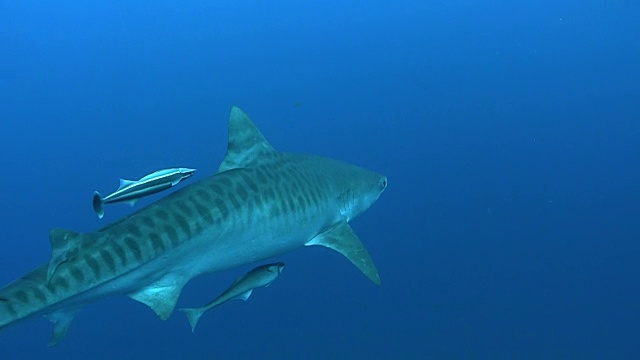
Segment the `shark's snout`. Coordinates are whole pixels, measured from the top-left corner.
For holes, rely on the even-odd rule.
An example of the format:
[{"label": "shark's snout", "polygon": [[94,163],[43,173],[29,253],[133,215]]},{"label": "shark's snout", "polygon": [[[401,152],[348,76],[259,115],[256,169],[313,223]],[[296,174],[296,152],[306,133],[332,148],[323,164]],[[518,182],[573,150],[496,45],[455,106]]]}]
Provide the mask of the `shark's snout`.
[{"label": "shark's snout", "polygon": [[382,192],[386,189],[387,185],[387,177],[385,176],[383,176],[380,182],[380,192]]}]

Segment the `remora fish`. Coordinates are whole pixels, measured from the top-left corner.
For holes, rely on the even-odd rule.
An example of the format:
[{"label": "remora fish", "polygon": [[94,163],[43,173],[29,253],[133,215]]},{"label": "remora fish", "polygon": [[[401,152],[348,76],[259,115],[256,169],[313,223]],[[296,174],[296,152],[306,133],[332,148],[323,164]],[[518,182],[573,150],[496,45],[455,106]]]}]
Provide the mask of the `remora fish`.
[{"label": "remora fish", "polygon": [[234,299],[241,299],[245,301],[249,298],[253,290],[259,287],[264,287],[268,286],[277,278],[284,268],[285,264],[281,262],[277,263],[264,265],[255,268],[233,282],[231,286],[218,297],[208,304],[202,307],[194,308],[185,308],[179,309],[186,315],[193,332],[201,316],[210,309]]},{"label": "remora fish", "polygon": [[170,168],[156,171],[136,181],[132,180],[120,179],[120,186],[115,192],[103,198],[99,192],[95,191],[93,197],[93,209],[100,219],[104,216],[104,204],[119,202],[125,202],[132,207],[140,198],[166,190],[176,185],[182,180],[192,176],[196,169],[182,168]]},{"label": "remora fish", "polygon": [[366,210],[376,201],[387,185],[387,177],[356,166],[319,156],[286,153],[275,150],[240,108],[232,107],[229,123],[229,141],[227,153],[217,173],[183,188],[96,232],[81,233],[55,228],[49,233],[53,252],[50,261],[0,289],[0,329],[33,317],[45,315],[56,324],[49,345],[55,345],[65,336],[76,313],[85,305],[110,296],[124,294],[150,307],[163,319],[167,319],[173,311],[182,289],[190,280],[202,274],[216,272],[278,256],[304,246],[318,245],[333,249],[342,254],[376,284],[381,284],[378,272],[367,251],[348,223]]}]

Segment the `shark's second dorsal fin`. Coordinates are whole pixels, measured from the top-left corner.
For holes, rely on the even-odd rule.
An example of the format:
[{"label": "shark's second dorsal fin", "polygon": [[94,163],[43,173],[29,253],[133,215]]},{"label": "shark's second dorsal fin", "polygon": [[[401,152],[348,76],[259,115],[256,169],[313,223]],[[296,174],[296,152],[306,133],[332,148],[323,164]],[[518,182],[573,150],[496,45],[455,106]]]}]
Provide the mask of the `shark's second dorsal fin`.
[{"label": "shark's second dorsal fin", "polygon": [[94,238],[90,236],[87,236],[91,234],[83,234],[68,230],[57,228],[55,228],[50,231],[50,239],[52,250],[51,257],[47,271],[47,283],[50,281],[59,265],[75,257],[83,246],[85,241],[90,241]]},{"label": "shark's second dorsal fin", "polygon": [[249,117],[240,109],[234,106],[231,110],[229,121],[228,148],[225,158],[217,171],[221,172],[237,168],[246,167],[256,163],[258,159],[275,151]]}]

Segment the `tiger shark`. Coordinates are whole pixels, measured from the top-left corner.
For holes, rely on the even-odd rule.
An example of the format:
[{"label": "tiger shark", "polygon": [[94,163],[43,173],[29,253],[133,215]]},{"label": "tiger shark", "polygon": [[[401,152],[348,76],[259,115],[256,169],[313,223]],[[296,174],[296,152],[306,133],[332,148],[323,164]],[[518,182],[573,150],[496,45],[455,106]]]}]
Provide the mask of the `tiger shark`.
[{"label": "tiger shark", "polygon": [[230,112],[227,154],[216,173],[181,189],[116,222],[94,232],[83,233],[57,228],[50,231],[51,253],[50,261],[0,289],[0,329],[43,314],[55,324],[49,345],[56,345],[66,335],[77,312],[86,305],[106,297],[124,294],[148,306],[163,320],[168,318],[174,310],[182,289],[192,279],[202,274],[218,272],[280,255],[305,246],[324,246],[342,254],[377,285],[381,284],[378,272],[369,254],[348,223],[375,203],[387,185],[387,177],[359,167],[324,157],[281,152],[274,149],[244,112],[234,106]]}]

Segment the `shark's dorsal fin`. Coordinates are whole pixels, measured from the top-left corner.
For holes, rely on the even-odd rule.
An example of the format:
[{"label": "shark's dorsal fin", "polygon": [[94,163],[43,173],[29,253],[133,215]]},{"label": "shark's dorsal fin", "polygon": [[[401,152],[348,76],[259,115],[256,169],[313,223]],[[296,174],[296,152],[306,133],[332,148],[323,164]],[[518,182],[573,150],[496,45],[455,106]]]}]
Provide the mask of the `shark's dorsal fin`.
[{"label": "shark's dorsal fin", "polygon": [[175,307],[185,282],[172,276],[163,278],[160,280],[147,286],[128,294],[129,297],[148,306],[163,320],[168,319]]},{"label": "shark's dorsal fin", "polygon": [[70,260],[76,256],[81,248],[85,245],[84,242],[93,240],[93,236],[90,234],[83,234],[76,232],[59,228],[55,228],[51,230],[49,235],[52,249],[50,263],[49,261],[47,272],[47,283],[50,281],[59,265]]},{"label": "shark's dorsal fin", "polygon": [[364,273],[368,278],[376,284],[380,285],[380,278],[377,270],[370,256],[362,243],[346,221],[316,236],[312,240],[305,244],[306,246],[319,245],[332,249],[342,254]]},{"label": "shark's dorsal fin", "polygon": [[217,172],[222,172],[232,169],[246,167],[255,164],[261,158],[275,151],[249,117],[240,109],[234,106],[231,110],[229,121],[228,147],[226,155]]}]

